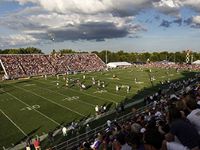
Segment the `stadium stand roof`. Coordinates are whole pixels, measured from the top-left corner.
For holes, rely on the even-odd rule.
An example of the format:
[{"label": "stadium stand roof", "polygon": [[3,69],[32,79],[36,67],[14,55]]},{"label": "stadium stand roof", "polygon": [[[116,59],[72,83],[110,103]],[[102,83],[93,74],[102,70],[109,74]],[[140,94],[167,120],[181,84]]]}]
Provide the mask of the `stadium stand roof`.
[{"label": "stadium stand roof", "polygon": [[133,64],[126,62],[111,62],[107,64],[107,67],[112,68],[120,67],[125,66],[131,66]]}]

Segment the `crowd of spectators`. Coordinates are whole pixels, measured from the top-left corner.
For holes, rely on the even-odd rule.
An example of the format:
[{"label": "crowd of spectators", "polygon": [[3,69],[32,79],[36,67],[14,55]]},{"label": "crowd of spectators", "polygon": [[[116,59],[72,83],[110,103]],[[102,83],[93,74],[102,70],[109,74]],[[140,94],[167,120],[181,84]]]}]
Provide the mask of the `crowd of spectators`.
[{"label": "crowd of spectators", "polygon": [[87,54],[71,54],[63,55],[59,54],[51,55],[31,54],[19,55],[0,55],[0,59],[2,63],[5,68],[8,78],[13,79],[22,77],[33,76],[41,75],[56,74],[63,74],[68,72],[89,71],[95,71],[100,70],[105,68],[105,65],[103,61],[95,54],[91,54],[85,53]]},{"label": "crowd of spectators", "polygon": [[50,74],[55,73],[55,69],[54,68],[47,60],[46,56],[44,55],[19,55],[18,60],[19,64],[20,63],[26,74],[26,75],[31,76],[35,76],[45,74]]},{"label": "crowd of spectators", "polygon": [[169,68],[177,69],[177,71],[180,70],[187,70],[191,71],[189,70],[195,71],[199,71],[200,69],[200,65],[194,64],[183,64],[175,63],[177,64],[173,63],[160,63],[157,62],[153,63],[148,63],[144,65],[141,66],[149,68],[150,67],[162,68],[171,69]]},{"label": "crowd of spectators", "polygon": [[160,90],[154,94],[144,99],[147,104],[152,104],[148,108],[141,112],[137,112],[134,108],[131,116],[128,120],[120,122],[116,120],[111,122],[110,121],[105,130],[92,137],[87,138],[85,141],[80,144],[78,148],[76,147],[73,149],[86,150],[91,150],[89,149],[98,150],[200,150],[200,80],[199,76],[194,77],[186,80],[169,83],[169,87],[167,92],[163,92],[163,90]]},{"label": "crowd of spectators", "polygon": [[14,78],[24,77],[26,74],[22,68],[21,64],[18,62],[18,58],[21,56],[15,55],[16,56],[12,55],[0,55],[0,59],[4,66],[6,70],[8,75]]}]

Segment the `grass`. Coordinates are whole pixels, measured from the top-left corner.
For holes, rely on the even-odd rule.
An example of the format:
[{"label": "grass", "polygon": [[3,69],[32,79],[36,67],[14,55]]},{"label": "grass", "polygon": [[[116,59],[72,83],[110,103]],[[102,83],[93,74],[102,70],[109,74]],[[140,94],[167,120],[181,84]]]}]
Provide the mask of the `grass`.
[{"label": "grass", "polygon": [[[160,82],[168,79],[173,80],[185,77],[185,73],[181,72],[177,73],[174,69],[169,70],[153,68],[151,74],[146,70],[142,70],[139,68],[129,68],[127,69],[115,69],[108,72],[97,72],[85,73],[86,79],[81,78],[84,74],[68,75],[68,78],[73,79],[78,79],[90,88],[86,90],[82,90],[76,85],[69,88],[64,87],[65,83],[62,76],[57,80],[57,78],[53,76],[47,78],[47,80],[41,77],[21,80],[4,81],[0,82],[1,86],[0,91],[0,133],[0,147],[9,147],[13,144],[17,144],[19,142],[27,135],[41,135],[55,129],[59,126],[64,125],[74,120],[77,120],[94,115],[94,109],[95,105],[108,105],[112,110],[116,103],[120,103],[126,99],[128,104],[138,98],[149,94],[158,89]],[[105,81],[106,86],[103,93],[96,91],[100,91],[96,87],[92,86],[92,76],[97,80]],[[128,94],[125,87],[118,92],[115,91],[115,85],[130,85],[131,89]],[[148,75],[155,76],[156,80],[151,83]],[[139,84],[135,84],[135,77],[139,81],[144,83]],[[112,78],[114,73],[118,77]],[[59,82],[59,86],[55,86],[57,81]],[[152,89],[150,90],[144,90],[146,89]]]}]

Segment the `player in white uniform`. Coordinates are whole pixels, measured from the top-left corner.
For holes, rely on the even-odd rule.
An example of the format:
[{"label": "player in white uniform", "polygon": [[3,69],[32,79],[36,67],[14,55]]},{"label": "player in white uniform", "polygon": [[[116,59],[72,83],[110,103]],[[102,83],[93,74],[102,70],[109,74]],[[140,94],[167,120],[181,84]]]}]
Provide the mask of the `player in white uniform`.
[{"label": "player in white uniform", "polygon": [[59,82],[56,82],[57,89],[59,86]]},{"label": "player in white uniform", "polygon": [[127,86],[127,93],[131,92],[130,91],[130,86]]},{"label": "player in white uniform", "polygon": [[119,86],[117,84],[116,86],[116,92],[120,91],[119,90]]}]

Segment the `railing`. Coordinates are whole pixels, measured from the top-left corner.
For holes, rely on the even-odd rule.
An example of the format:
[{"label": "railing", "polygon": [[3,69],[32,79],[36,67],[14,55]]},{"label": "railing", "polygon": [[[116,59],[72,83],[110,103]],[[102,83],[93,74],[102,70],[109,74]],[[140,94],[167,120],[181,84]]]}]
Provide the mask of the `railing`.
[{"label": "railing", "polygon": [[[93,136],[97,134],[97,133],[102,131],[106,129],[107,125],[106,123],[102,125],[90,131],[90,132],[79,135],[69,140],[64,142],[57,145],[52,148],[54,150],[70,150],[74,147],[79,145],[82,142],[87,139],[89,138],[87,137],[95,137]],[[127,114],[117,118],[117,122],[119,122],[119,123],[126,120],[130,119],[133,115],[138,114],[142,113],[145,109],[150,108],[152,107],[153,103],[150,104],[145,106],[144,106],[138,109],[137,110],[134,114],[132,113],[134,112],[131,112]],[[190,84],[194,84],[195,82],[198,78],[197,78]],[[177,93],[181,92],[180,91],[180,90],[176,92]]]},{"label": "railing", "polygon": [[[94,137],[97,133],[104,131],[105,131],[106,127],[108,127],[106,123],[86,133],[81,134],[71,139],[57,145],[53,147],[52,146],[52,150],[61,150],[65,149],[66,150],[70,150],[74,147],[78,146],[81,142],[83,142],[90,137]],[[117,122],[119,122],[119,123],[129,119],[134,115],[131,111],[130,113],[127,114],[118,118],[117,117]],[[137,114],[142,112],[146,109],[152,106],[152,104],[145,106],[138,109],[135,113]]]}]

